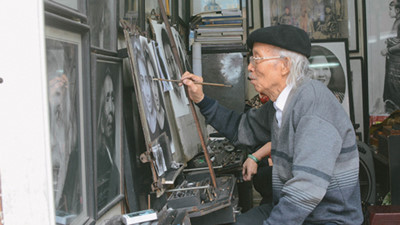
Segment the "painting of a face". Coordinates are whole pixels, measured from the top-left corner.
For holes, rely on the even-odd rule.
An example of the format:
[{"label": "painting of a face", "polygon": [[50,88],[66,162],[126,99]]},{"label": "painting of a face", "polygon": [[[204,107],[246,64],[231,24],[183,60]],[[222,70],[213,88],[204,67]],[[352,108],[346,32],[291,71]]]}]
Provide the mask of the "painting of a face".
[{"label": "painting of a face", "polygon": [[330,70],[328,62],[325,56],[319,55],[321,56],[315,56],[313,60],[312,59],[312,64],[315,71],[315,73],[313,79],[319,80],[327,86],[328,86],[329,83],[331,78],[331,70]]},{"label": "painting of a face", "polygon": [[115,116],[115,105],[114,100],[115,102],[114,95],[114,88],[111,77],[110,76],[106,76],[104,82],[104,93],[103,91],[104,99],[104,109],[103,107],[105,118],[105,135],[108,137],[112,137],[114,133],[115,123],[114,114]]}]

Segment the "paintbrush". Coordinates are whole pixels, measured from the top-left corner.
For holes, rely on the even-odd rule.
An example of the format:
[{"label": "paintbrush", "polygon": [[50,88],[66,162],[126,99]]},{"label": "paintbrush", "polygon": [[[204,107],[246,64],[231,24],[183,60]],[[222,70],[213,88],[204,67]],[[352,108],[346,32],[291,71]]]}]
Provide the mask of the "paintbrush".
[{"label": "paintbrush", "polygon": [[[232,85],[221,84],[217,83],[200,82],[194,82],[195,84],[206,85],[212,86],[225,87],[232,87]],[[166,81],[173,82],[182,83],[182,81],[180,80],[172,80],[160,78],[153,78],[154,81]]]}]

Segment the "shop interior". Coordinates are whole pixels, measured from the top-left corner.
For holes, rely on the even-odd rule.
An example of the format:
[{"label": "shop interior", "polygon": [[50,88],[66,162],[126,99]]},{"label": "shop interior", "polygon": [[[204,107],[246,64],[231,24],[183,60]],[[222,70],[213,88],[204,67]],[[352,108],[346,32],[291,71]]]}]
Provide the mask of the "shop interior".
[{"label": "shop interior", "polygon": [[[0,131],[2,146],[0,164],[0,225],[19,224],[95,225],[143,224],[231,224],[237,216],[260,204],[271,201],[270,193],[263,192],[262,171],[258,175],[258,180],[245,181],[242,174],[243,164],[254,149],[233,143],[207,123],[196,105],[188,97],[184,86],[179,86],[181,75],[186,71],[202,76],[204,93],[229,109],[241,113],[264,104],[267,100],[259,96],[248,79],[249,50],[246,44],[248,35],[259,28],[283,24],[293,25],[306,31],[311,41],[311,52],[310,65],[318,69],[321,62],[311,61],[322,55],[328,71],[312,78],[325,83],[346,111],[354,127],[359,155],[359,183],[365,224],[400,224],[400,90],[400,1],[396,0],[190,0],[31,0],[24,4],[12,2],[0,10],[0,24],[8,34],[3,36],[0,75],[0,97],[2,127]],[[273,163],[264,158],[267,173],[272,169]]]}]

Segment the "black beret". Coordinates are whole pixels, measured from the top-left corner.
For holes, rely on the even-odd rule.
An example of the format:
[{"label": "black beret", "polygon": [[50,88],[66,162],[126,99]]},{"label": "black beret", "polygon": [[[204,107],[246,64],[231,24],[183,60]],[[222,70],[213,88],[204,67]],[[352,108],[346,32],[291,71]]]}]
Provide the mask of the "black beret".
[{"label": "black beret", "polygon": [[247,40],[247,46],[252,50],[254,42],[264,43],[279,47],[281,48],[299,53],[307,57],[307,59],[310,55],[311,49],[311,43],[309,38],[306,32],[299,28],[290,25],[286,25],[282,24],[282,25],[273,26],[262,28],[256,30],[250,34]]}]

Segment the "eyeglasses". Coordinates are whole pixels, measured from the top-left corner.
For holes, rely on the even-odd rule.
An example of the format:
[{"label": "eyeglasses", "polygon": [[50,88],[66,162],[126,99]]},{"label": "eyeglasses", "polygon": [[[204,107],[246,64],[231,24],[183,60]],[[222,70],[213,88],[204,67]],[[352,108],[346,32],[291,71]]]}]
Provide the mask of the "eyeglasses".
[{"label": "eyeglasses", "polygon": [[277,59],[284,58],[283,56],[279,56],[265,57],[256,57],[250,56],[249,59],[251,64],[254,66],[256,65],[256,61],[263,60],[268,60]]}]

